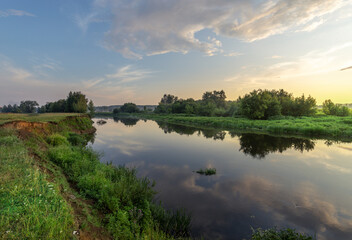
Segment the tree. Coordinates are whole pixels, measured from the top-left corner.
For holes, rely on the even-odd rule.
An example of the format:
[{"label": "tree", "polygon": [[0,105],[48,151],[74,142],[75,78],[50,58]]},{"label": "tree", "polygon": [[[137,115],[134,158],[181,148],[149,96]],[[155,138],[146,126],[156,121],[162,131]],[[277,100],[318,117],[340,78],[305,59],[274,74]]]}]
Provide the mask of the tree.
[{"label": "tree", "polygon": [[160,101],[160,103],[165,104],[171,104],[175,103],[178,99],[178,97],[170,94],[164,94],[163,98]]},{"label": "tree", "polygon": [[323,112],[327,115],[335,115],[336,113],[336,109],[337,111],[335,104],[329,99],[324,101],[322,106],[323,108]]},{"label": "tree", "polygon": [[139,112],[139,109],[136,104],[132,103],[125,103],[124,105],[120,107],[120,111],[122,112],[131,113]]},{"label": "tree", "polygon": [[35,101],[25,100],[27,101],[21,101],[20,106],[19,105],[20,112],[25,113],[34,113],[36,111],[36,107],[40,105]]},{"label": "tree", "polygon": [[254,90],[248,94],[246,94],[243,98],[239,97],[238,101],[240,104],[239,109],[240,107],[240,113],[251,119],[267,119],[272,116],[279,115],[281,114],[281,106],[279,101],[276,95],[271,92],[267,90],[263,90],[259,89],[260,90]]},{"label": "tree", "polygon": [[70,92],[66,100],[66,105],[65,112],[71,112],[82,113],[86,113],[87,111],[88,105],[87,107],[88,99],[86,99],[85,95],[80,92]]},{"label": "tree", "polygon": [[221,91],[205,92],[202,97],[202,101],[204,102],[208,102],[210,101],[216,104],[216,107],[220,108],[224,108],[226,103],[225,102],[226,96],[224,91],[222,89]]},{"label": "tree", "polygon": [[113,114],[115,115],[119,113],[119,108],[115,108],[114,110],[113,108]]},{"label": "tree", "polygon": [[349,109],[347,106],[342,106],[338,104],[334,104],[330,99],[323,101],[323,112],[327,115],[345,116],[347,116],[350,114]]},{"label": "tree", "polygon": [[90,100],[88,104],[88,108],[89,114],[91,118],[94,117],[95,113],[95,109],[94,104],[92,100]]}]

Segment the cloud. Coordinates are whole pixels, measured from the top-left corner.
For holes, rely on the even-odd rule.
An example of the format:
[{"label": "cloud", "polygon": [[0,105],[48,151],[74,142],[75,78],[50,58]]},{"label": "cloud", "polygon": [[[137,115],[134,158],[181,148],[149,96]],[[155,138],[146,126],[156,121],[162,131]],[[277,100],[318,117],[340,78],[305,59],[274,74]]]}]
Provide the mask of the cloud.
[{"label": "cloud", "polygon": [[339,71],[343,71],[347,70],[352,69],[352,66],[344,68],[343,68]]},{"label": "cloud", "polygon": [[146,78],[150,77],[150,73],[151,75],[153,72],[148,70],[140,69],[133,69],[133,66],[131,65],[127,65],[127,66],[120,68],[113,74],[109,74],[105,76],[109,79],[114,79],[118,81],[120,83],[124,83],[136,81]]},{"label": "cloud", "polygon": [[323,19],[319,19],[321,20],[308,24],[302,29],[298,31],[306,32],[310,32],[314,30],[324,23],[326,21]]},{"label": "cloud", "polygon": [[242,53],[236,52],[232,52],[228,53],[225,53],[224,56],[231,57],[235,57],[243,55]]},{"label": "cloud", "polygon": [[69,79],[60,79],[53,77],[52,72],[62,69],[60,65],[55,60],[48,58],[41,60],[37,58],[30,59],[34,66],[29,69],[25,69],[16,65],[7,57],[0,54],[0,105],[16,102],[26,99],[32,99],[38,101],[41,105],[48,101],[55,101],[61,98],[65,98],[66,94],[70,91],[82,91],[88,98],[93,99],[95,104],[121,103],[140,99],[135,95],[136,87],[133,83],[151,77],[152,71],[147,70],[128,65],[117,69],[115,73],[107,74],[97,78],[77,80],[73,81]]},{"label": "cloud", "polygon": [[[325,73],[334,72],[340,67],[341,62],[346,62],[345,59],[349,57],[348,50],[352,48],[352,42],[346,42],[346,43],[334,46],[326,50],[312,51],[304,55],[290,61],[284,61],[267,66],[252,66],[244,69],[234,76],[224,79],[225,82],[237,82],[240,89],[241,87],[248,88],[257,88],[272,84],[273,82],[284,81],[291,79],[295,79],[302,77],[316,75]],[[273,56],[274,59],[280,59],[277,56]],[[350,68],[345,68],[340,70],[342,71]]]},{"label": "cloud", "polygon": [[24,16],[35,17],[35,15],[34,14],[21,10],[9,9],[4,11],[0,10],[0,17],[18,16]]},{"label": "cloud", "polygon": [[[231,37],[251,42],[289,31],[311,31],[323,23],[322,17],[352,2],[345,0],[298,0],[294,1],[278,0],[257,1],[253,0],[244,1],[240,0],[196,0],[192,1],[184,0],[95,0],[93,6],[95,12],[108,9],[111,13],[111,29],[105,33],[104,46],[108,49],[116,51],[129,58],[140,58],[144,56],[175,52],[186,53],[192,50],[197,50],[212,55],[222,52],[219,36]],[[196,33],[206,30],[215,33],[216,37],[210,37],[203,40],[196,37]],[[83,21],[81,25],[85,29],[88,21]]]}]

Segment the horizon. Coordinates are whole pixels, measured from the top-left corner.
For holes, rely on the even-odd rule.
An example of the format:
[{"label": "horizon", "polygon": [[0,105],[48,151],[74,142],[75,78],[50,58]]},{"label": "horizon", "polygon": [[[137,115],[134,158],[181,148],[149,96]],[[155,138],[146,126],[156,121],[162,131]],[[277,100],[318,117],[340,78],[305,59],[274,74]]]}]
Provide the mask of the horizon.
[{"label": "horizon", "polygon": [[297,97],[303,94],[315,97],[319,106],[326,98],[341,104],[352,103],[352,59],[352,31],[352,2],[347,0],[286,1],[282,0],[265,1],[253,0],[241,0],[230,2],[223,0],[172,1],[150,0],[146,1],[104,0],[47,2],[43,0],[32,2],[21,0],[5,0],[0,3],[0,25],[4,31],[0,43],[0,106],[17,103],[23,100],[36,100],[40,105],[65,98],[70,91],[80,91],[97,106],[120,105],[131,101],[139,105],[157,105],[164,94],[171,94],[184,99],[190,98],[201,99],[203,92],[223,89],[231,102],[255,89],[283,89]]}]

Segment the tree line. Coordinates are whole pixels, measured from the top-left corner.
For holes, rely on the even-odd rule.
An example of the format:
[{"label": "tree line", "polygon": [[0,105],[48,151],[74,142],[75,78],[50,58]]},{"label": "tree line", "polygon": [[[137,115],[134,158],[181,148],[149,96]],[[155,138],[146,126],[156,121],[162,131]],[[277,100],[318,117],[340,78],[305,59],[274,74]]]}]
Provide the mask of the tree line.
[{"label": "tree line", "polygon": [[[192,98],[185,99],[181,99],[176,96],[169,94],[164,94],[154,112],[161,114],[176,114],[178,113],[201,116],[220,116],[224,117],[233,116],[243,116],[252,119],[268,119],[275,116],[311,116],[315,114],[317,110],[316,99],[310,96],[306,97],[303,93],[300,97],[294,97],[293,94],[282,89],[278,90],[266,90],[258,89],[246,94],[235,101],[226,101],[226,95],[223,90],[219,91],[206,92],[202,95],[202,99],[196,100]],[[348,107],[335,104],[330,100],[326,100],[323,104],[323,112],[328,115],[347,116],[350,114]]]},{"label": "tree line", "polygon": [[94,104],[92,100],[88,101],[85,95],[80,92],[69,92],[69,93],[66,99],[61,99],[57,101],[53,102],[49,102],[44,105],[40,107],[36,101],[27,100],[25,101],[21,101],[20,105],[14,104],[15,105],[8,104],[10,105],[4,105],[2,109],[2,113],[36,113],[34,112],[43,113],[58,113],[62,112],[73,113],[85,113],[89,112],[90,115],[93,116],[95,112],[94,108]]}]

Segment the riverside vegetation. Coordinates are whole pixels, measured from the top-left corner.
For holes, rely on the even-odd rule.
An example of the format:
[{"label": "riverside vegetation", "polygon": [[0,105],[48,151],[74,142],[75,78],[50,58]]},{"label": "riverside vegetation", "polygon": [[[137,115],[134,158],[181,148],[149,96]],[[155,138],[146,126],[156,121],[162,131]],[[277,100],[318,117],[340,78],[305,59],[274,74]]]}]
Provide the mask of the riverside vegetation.
[{"label": "riverside vegetation", "polygon": [[[0,239],[70,239],[74,238],[91,239],[190,239],[190,216],[183,211],[169,211],[153,201],[155,193],[153,189],[153,182],[146,178],[136,178],[136,170],[123,167],[117,167],[99,162],[99,156],[85,145],[93,131],[91,119],[86,115],[70,114],[66,117],[62,114],[21,115],[10,114],[0,115],[1,122],[0,129],[0,221]],[[263,231],[258,229],[253,232],[252,239],[272,239],[267,236],[274,236],[278,239],[287,239],[281,236],[291,236],[291,239],[313,239],[304,236],[291,229],[271,229]],[[23,122],[13,121],[16,117]],[[42,120],[34,125],[34,120]]]},{"label": "riverside vegetation", "polygon": [[[190,233],[190,216],[182,211],[167,211],[159,204],[153,202],[154,195],[153,182],[146,178],[137,179],[135,170],[122,167],[116,167],[100,163],[98,156],[92,149],[86,146],[88,133],[92,132],[92,124],[89,116],[72,116],[59,120],[62,116],[51,118],[45,114],[40,117],[52,122],[34,127],[29,122],[27,127],[24,121],[19,127],[18,122],[9,122],[1,115],[3,123],[0,134],[0,155],[1,163],[0,168],[1,178],[0,199],[1,205],[0,238],[11,239],[70,239],[74,237],[85,236],[92,239],[96,238],[103,239],[164,239],[187,238]],[[15,116],[6,114],[11,120]],[[20,118],[25,118],[30,116],[20,115]]]},{"label": "riverside vegetation", "polygon": [[[315,99],[311,96],[307,97],[303,96],[294,98],[292,94],[282,90],[263,90],[259,89],[251,92],[242,97],[240,97],[235,101],[226,101],[226,96],[224,91],[205,92],[201,100],[188,99],[184,100],[169,94],[164,95],[153,113],[149,111],[139,111],[135,104],[131,103],[126,103],[124,108],[116,109],[109,116],[127,114],[142,118],[163,121],[170,123],[199,127],[212,128],[219,128],[232,131],[275,134],[282,135],[303,136],[348,141],[352,141],[352,117],[350,113],[350,109],[346,106],[335,104],[330,100],[324,101],[321,110],[317,108]],[[103,113],[104,117],[110,114]]]}]

